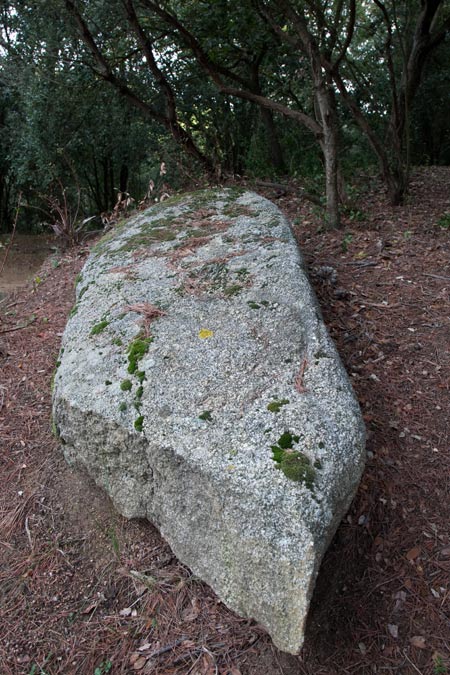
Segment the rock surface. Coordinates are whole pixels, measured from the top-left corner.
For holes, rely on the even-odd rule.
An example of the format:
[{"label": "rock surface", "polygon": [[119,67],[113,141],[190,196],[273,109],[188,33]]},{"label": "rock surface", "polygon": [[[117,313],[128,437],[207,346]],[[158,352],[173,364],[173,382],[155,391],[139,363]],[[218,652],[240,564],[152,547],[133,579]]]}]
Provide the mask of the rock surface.
[{"label": "rock surface", "polygon": [[254,193],[232,190],[198,192],[161,203],[117,226],[93,249],[77,285],[77,301],[65,330],[54,388],[54,421],[68,462],[84,467],[126,517],[146,517],[156,524],[179,558],[208,583],[230,608],[263,624],[279,648],[296,654],[302,645],[305,620],[321,559],[358,486],[364,463],[364,426],[349,381],[325,328],[289,226],[275,205]]}]

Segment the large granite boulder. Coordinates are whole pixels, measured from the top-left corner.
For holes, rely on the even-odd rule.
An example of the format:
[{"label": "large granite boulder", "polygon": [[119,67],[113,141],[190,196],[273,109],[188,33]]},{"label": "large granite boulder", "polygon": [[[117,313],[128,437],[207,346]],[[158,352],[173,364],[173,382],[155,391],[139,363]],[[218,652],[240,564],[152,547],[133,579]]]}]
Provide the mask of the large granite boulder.
[{"label": "large granite boulder", "polygon": [[307,611],[321,559],[353,497],[364,466],[364,430],[359,408],[334,346],[327,333],[288,224],[276,206],[256,194],[237,190],[199,192],[163,202],[121,223],[93,249],[77,284],[77,300],[64,334],[54,390],[54,421],[68,462],[82,466],[108,492],[119,511],[127,517],[146,517],[158,526],[178,557],[213,588],[221,600],[242,616],[253,617],[266,628],[279,648],[295,654],[301,648]]}]

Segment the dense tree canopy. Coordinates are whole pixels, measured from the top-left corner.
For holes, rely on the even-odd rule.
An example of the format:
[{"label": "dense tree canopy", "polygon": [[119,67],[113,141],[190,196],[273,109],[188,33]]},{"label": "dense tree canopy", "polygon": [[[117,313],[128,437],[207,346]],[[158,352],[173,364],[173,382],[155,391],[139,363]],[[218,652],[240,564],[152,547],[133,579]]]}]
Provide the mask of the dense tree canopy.
[{"label": "dense tree canopy", "polygon": [[339,204],[346,200],[346,178],[377,164],[392,202],[400,203],[407,189],[411,161],[448,163],[450,154],[450,123],[448,117],[450,0],[222,0],[210,1],[96,0],[3,0],[1,12],[0,63],[0,227],[7,228],[20,190],[29,204],[35,204],[63,185],[71,193],[80,192],[84,212],[89,215],[112,209],[118,190],[127,191],[140,200],[162,160],[168,165],[168,178],[175,188],[184,177],[239,175],[261,176],[294,175],[310,182],[323,174],[325,216],[330,226],[339,225]]}]

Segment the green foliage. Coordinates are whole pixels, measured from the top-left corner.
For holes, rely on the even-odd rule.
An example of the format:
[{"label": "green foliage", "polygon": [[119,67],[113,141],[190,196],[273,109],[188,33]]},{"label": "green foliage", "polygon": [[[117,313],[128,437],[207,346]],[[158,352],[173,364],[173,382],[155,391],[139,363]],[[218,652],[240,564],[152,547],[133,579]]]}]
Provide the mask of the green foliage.
[{"label": "green foliage", "polygon": [[353,235],[350,233],[346,233],[343,238],[341,244],[341,249],[343,253],[347,253],[348,251],[349,246],[353,239]]},{"label": "green foliage", "polygon": [[109,660],[107,660],[102,662],[99,666],[95,668],[94,673],[94,675],[106,675],[111,671],[113,663]]},{"label": "green foliage", "polygon": [[450,228],[450,213],[447,213],[442,216],[438,220],[437,224],[439,228],[445,230],[449,230]]},{"label": "green foliage", "polygon": [[199,419],[200,419],[204,421],[212,422],[213,421],[212,418],[211,411],[207,410],[205,411],[204,411],[199,415]]},{"label": "green foliage", "polygon": [[448,671],[443,659],[441,655],[437,654],[433,657],[433,675],[447,675]]},{"label": "green foliage", "polygon": [[[257,2],[184,2],[167,0],[161,6],[176,17],[186,31],[180,32],[147,3],[134,3],[143,32],[154,50],[156,66],[149,68],[142,53],[142,44],[126,14],[124,2],[100,3],[93,0],[75,3],[114,78],[94,74],[102,69],[78,32],[69,4],[58,0],[40,3],[38,12],[34,0],[7,0],[0,29],[0,228],[9,226],[19,190],[31,209],[21,214],[21,225],[31,230],[61,224],[61,215],[47,201],[57,199],[67,217],[62,219],[66,231],[75,231],[85,217],[113,210],[119,191],[127,191],[138,202],[146,195],[150,201],[159,200],[168,187],[177,188],[187,178],[192,183],[206,167],[218,179],[231,173],[267,178],[285,173],[299,179],[319,203],[323,192],[323,136],[307,120],[323,128],[325,118],[318,108],[318,89],[310,57],[286,5],[300,12],[304,3],[265,0],[263,12],[258,11]],[[321,12],[321,3],[307,3],[305,27],[325,60],[337,63],[335,73],[322,77],[322,84],[334,100],[342,176],[351,178],[362,171],[370,171],[383,152],[392,179],[406,180],[402,173],[410,158],[416,162],[450,162],[450,121],[446,114],[450,101],[448,84],[450,46],[448,40],[435,40],[428,51],[428,69],[412,82],[405,125],[400,125],[398,143],[388,142],[395,126],[392,123],[393,100],[397,91],[396,111],[401,114],[405,63],[413,44],[421,3],[386,3],[384,14],[376,3],[357,3],[356,23],[349,46],[345,54],[345,37],[350,20],[349,3],[328,3],[326,12]],[[257,105],[251,99],[261,97],[277,106],[278,112]],[[431,29],[438,35],[446,15],[436,16]],[[340,74],[347,97],[328,79]],[[364,215],[355,207],[347,215],[359,221]],[[219,93],[221,88],[232,87],[234,94]],[[414,82],[422,82],[417,95]],[[365,124],[353,113],[359,111]]]},{"label": "green foliage", "polygon": [[123,391],[130,391],[132,388],[132,382],[128,379],[124,380],[123,380],[120,385],[120,389]]}]

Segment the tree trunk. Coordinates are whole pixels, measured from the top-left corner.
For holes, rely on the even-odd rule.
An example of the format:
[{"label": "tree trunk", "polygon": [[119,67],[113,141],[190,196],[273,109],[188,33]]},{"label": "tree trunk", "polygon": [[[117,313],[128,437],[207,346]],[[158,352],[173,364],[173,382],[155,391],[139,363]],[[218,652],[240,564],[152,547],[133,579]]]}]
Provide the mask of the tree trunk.
[{"label": "tree trunk", "polygon": [[115,191],[114,182],[114,169],[113,160],[110,158],[108,162],[109,176],[109,191],[111,203],[112,208],[114,206],[117,200],[117,196]]},{"label": "tree trunk", "polygon": [[421,81],[426,61],[430,54],[445,38],[449,29],[449,18],[445,19],[439,29],[435,27],[435,20],[443,0],[421,0],[419,13],[417,15],[412,43],[404,54],[403,71],[399,82],[397,82],[391,51],[392,45],[392,34],[395,18],[390,16],[382,2],[374,0],[382,12],[388,32],[388,39],[386,43],[386,60],[388,67],[392,97],[392,105],[388,128],[384,140],[380,139],[359,105],[353,97],[338,69],[328,64],[327,69],[334,80],[344,102],[348,107],[360,129],[364,132],[379,161],[381,176],[385,184],[390,202],[394,205],[401,204],[408,186],[409,178],[409,153],[410,111]]},{"label": "tree trunk", "polygon": [[313,70],[315,77],[315,93],[316,113],[322,128],[322,136],[320,143],[324,159],[325,173],[326,213],[326,223],[329,228],[339,228],[340,224],[339,201],[339,181],[338,140],[338,124],[336,104],[334,94],[331,88],[331,83],[324,80],[320,65],[317,69],[314,63]]},{"label": "tree trunk", "polygon": [[334,129],[324,125],[323,141],[321,143],[324,158],[325,170],[326,211],[326,223],[329,228],[339,228],[340,224],[339,203],[338,174],[337,143],[337,137]]},{"label": "tree trunk", "polygon": [[394,206],[401,205],[403,202],[407,186],[406,172],[403,166],[398,165],[395,169],[391,169],[386,173],[382,172],[382,177],[386,187],[390,204]]},{"label": "tree trunk", "polygon": [[107,158],[103,157],[101,161],[102,170],[102,174],[103,190],[102,188],[103,196],[103,201],[105,205],[105,211],[109,211],[109,201],[108,194],[109,196],[108,181],[108,162]]},{"label": "tree trunk", "polygon": [[119,186],[119,188],[121,192],[127,192],[128,188],[128,181],[129,173],[128,166],[124,163],[122,163],[120,171]]},{"label": "tree trunk", "polygon": [[97,162],[95,152],[93,155],[93,166],[94,184],[91,190],[94,196],[95,202],[99,211],[99,212],[107,211],[107,206],[104,202],[102,195],[102,191],[101,187],[98,173]]},{"label": "tree trunk", "polygon": [[260,110],[262,120],[265,128],[268,144],[269,156],[271,163],[278,173],[286,173],[286,168],[280,143],[274,121],[272,111],[267,108],[261,107]]}]

